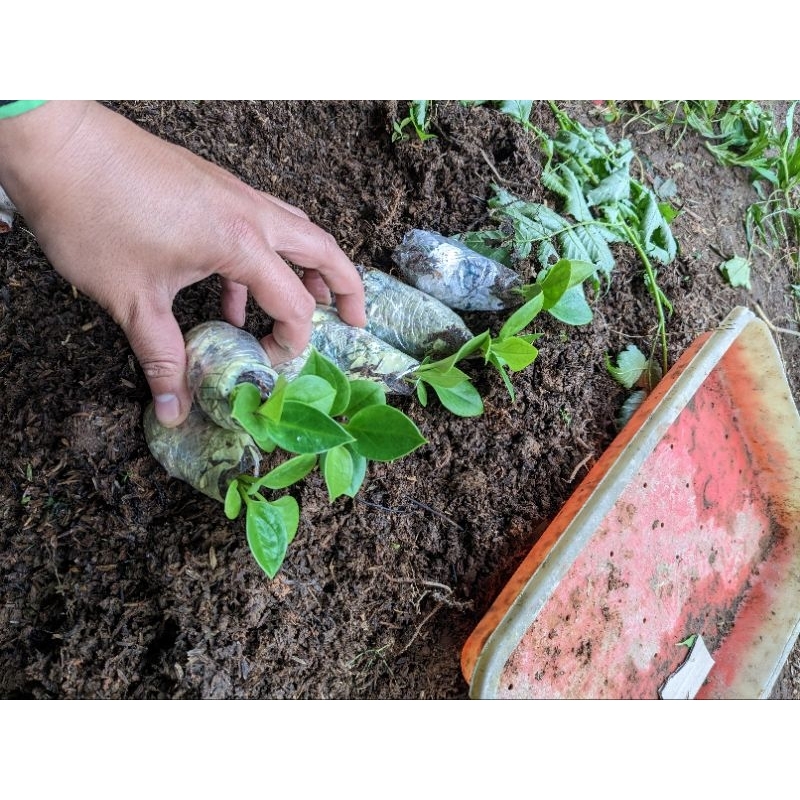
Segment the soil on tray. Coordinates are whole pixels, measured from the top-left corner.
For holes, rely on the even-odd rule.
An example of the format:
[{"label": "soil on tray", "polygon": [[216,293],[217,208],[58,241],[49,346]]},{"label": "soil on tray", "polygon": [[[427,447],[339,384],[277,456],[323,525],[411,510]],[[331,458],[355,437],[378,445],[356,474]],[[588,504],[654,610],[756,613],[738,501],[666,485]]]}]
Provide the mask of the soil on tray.
[{"label": "soil on tray", "polygon": [[[149,400],[148,387],[121,330],[96,303],[77,292],[52,269],[20,217],[12,232],[0,237],[0,418],[3,426],[0,521],[0,697],[18,698],[466,698],[469,690],[458,665],[463,644],[537,538],[616,434],[615,420],[627,393],[608,376],[603,359],[633,342],[646,351],[653,341],[655,315],[633,252],[621,246],[609,290],[593,298],[594,321],[573,329],[544,314],[536,322],[540,355],[532,367],[512,377],[517,396],[513,403],[497,375],[474,371],[487,411],[480,419],[455,419],[433,401],[426,409],[407,397],[395,403],[414,419],[430,443],[399,463],[371,465],[360,495],[331,504],[317,472],[294,491],[302,509],[300,528],[278,577],[268,581],[250,556],[241,521],[228,521],[218,504],[168,476],[150,455],[142,435],[142,413]],[[535,140],[520,125],[492,108],[436,103],[431,140],[391,142],[393,121],[406,115],[406,102],[129,102],[108,104],[143,127],[220,165],[251,185],[301,207],[313,221],[332,233],[354,262],[392,271],[391,251],[411,227],[450,235],[485,226],[492,182],[532,201],[552,201],[540,181],[543,157]],[[670,361],[674,361],[697,335],[714,327],[734,306],[759,304],[776,325],[794,327],[788,272],[782,261],[755,254],[752,292],[731,288],[719,274],[720,258],[747,253],[741,220],[755,194],[742,171],[718,166],[699,138],[688,132],[678,141],[644,123],[603,123],[590,103],[570,103],[568,113],[633,141],[640,177],[649,184],[672,178],[682,212],[672,225],[681,253],[658,277],[675,310],[668,324]],[[174,309],[183,330],[219,315],[219,283],[211,278],[179,294]],[[800,386],[800,357],[795,336],[778,335],[793,392]],[[774,694],[800,696],[799,654],[795,648]],[[263,336],[271,322],[252,302],[246,328]],[[555,121],[546,103],[536,103],[532,120],[552,133]],[[498,325],[499,316],[467,317],[474,330]]]}]

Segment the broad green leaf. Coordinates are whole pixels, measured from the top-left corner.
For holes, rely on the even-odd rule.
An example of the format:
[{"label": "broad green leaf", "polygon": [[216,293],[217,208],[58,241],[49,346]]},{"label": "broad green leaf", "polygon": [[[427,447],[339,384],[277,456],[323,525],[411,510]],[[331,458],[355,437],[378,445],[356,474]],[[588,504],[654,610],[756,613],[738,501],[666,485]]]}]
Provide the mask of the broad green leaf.
[{"label": "broad green leaf", "polygon": [[354,451],[352,445],[345,445],[346,448],[350,454],[353,466],[351,481],[349,486],[344,492],[345,495],[352,498],[358,493],[366,475],[367,463],[367,458]]},{"label": "broad green leaf", "polygon": [[432,386],[443,406],[456,415],[462,417],[471,417],[480,416],[484,411],[483,401],[477,389],[470,382],[463,382],[452,388]]},{"label": "broad green leaf", "polygon": [[664,264],[669,264],[677,254],[677,245],[667,221],[661,211],[653,193],[640,184],[632,182],[634,191],[632,195],[638,217],[637,222],[637,230],[641,237],[641,243],[647,255]]},{"label": "broad green leaf", "polygon": [[270,395],[258,411],[259,415],[276,422],[280,419],[286,394],[288,382],[284,375],[280,375]]},{"label": "broad green leaf", "polygon": [[282,511],[263,500],[253,500],[247,503],[246,518],[246,531],[248,544],[256,561],[269,578],[273,578],[277,573],[284,560],[288,545],[289,536]]},{"label": "broad green leaf", "polygon": [[503,340],[514,336],[530,324],[541,311],[544,304],[544,296],[541,286],[534,284],[526,288],[532,295],[527,301],[510,315],[501,328],[495,340]]},{"label": "broad green leaf", "polygon": [[344,416],[349,418],[363,408],[372,405],[386,405],[386,393],[383,387],[378,382],[370,380],[354,379],[350,381],[350,398],[348,406],[344,412]]},{"label": "broad green leaf", "polygon": [[428,399],[428,394],[426,389],[422,378],[420,378],[416,385],[416,391],[417,397],[422,407],[427,407]]},{"label": "broad green leaf", "polygon": [[367,406],[355,414],[346,426],[347,430],[355,439],[352,444],[354,451],[369,459],[379,461],[393,461],[406,455],[427,442],[411,419],[393,406]]},{"label": "broad green leaf", "polygon": [[518,122],[528,126],[533,103],[531,100],[501,100],[498,105],[500,111],[510,116]]},{"label": "broad green leaf", "polygon": [[468,375],[455,366],[445,370],[438,369],[435,362],[430,368],[423,371],[418,370],[417,375],[421,380],[430,385],[451,388],[470,380]]},{"label": "broad green leaf", "polygon": [[285,401],[280,422],[270,424],[269,430],[270,436],[278,446],[289,452],[301,454],[320,453],[337,446],[352,441],[351,435],[336,421],[314,408],[295,401]]},{"label": "broad green leaf", "polygon": [[549,313],[557,319],[567,324],[575,326],[587,324],[593,319],[592,311],[585,298],[583,286],[577,285],[566,291],[555,305],[548,309]]},{"label": "broad green leaf", "polygon": [[321,471],[327,485],[330,503],[347,492],[352,483],[354,469],[353,460],[347,447],[342,445],[331,449],[322,455],[320,462]]},{"label": "broad green leaf", "polygon": [[243,383],[234,387],[229,398],[233,417],[238,420],[256,412],[262,403],[260,390],[254,384],[248,383]]},{"label": "broad green leaf", "polygon": [[285,396],[285,400],[297,401],[313,407],[325,414],[329,414],[336,397],[336,389],[325,379],[316,375],[300,375],[287,385]]},{"label": "broad green leaf", "polygon": [[227,518],[232,520],[237,518],[241,511],[242,501],[239,489],[239,482],[235,478],[228,486],[224,500],[224,512]]},{"label": "broad green leaf", "polygon": [[649,361],[636,345],[630,343],[618,356],[616,365],[612,364],[610,358],[606,355],[606,365],[609,372],[614,379],[630,390],[639,380],[648,368]]},{"label": "broad green leaf", "polygon": [[505,362],[494,353],[490,351],[488,355],[488,362],[494,366],[500,375],[508,392],[512,402],[515,400],[516,394],[513,385],[510,380]]},{"label": "broad green leaf", "polygon": [[308,360],[301,371],[300,375],[315,375],[321,377],[334,387],[336,394],[333,405],[329,412],[331,416],[336,417],[344,413],[349,403],[350,395],[350,382],[344,373],[331,361],[313,348]]},{"label": "broad green leaf", "polygon": [[256,482],[272,490],[279,490],[294,484],[306,477],[313,469],[317,462],[317,454],[309,453],[293,457],[280,464]]},{"label": "broad green leaf", "polygon": [[491,352],[502,360],[511,370],[516,371],[522,370],[531,364],[536,358],[538,354],[538,349],[520,338],[512,337],[504,340],[493,342]]},{"label": "broad green leaf", "polygon": [[747,258],[736,256],[720,264],[719,269],[732,287],[743,287],[751,290],[750,275],[750,263]]},{"label": "broad green leaf", "polygon": [[570,261],[563,259],[540,273],[538,280],[543,292],[543,307],[548,310],[555,305],[569,288],[570,271]]},{"label": "broad green leaf", "polygon": [[291,495],[286,495],[268,503],[281,514],[287,533],[287,545],[291,543],[295,536],[299,525],[300,511],[297,501]]}]

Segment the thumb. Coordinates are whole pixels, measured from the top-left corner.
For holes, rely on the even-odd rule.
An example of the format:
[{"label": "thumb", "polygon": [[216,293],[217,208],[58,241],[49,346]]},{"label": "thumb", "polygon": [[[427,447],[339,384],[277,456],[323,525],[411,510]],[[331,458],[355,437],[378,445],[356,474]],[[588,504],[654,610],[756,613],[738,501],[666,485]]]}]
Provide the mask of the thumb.
[{"label": "thumb", "polygon": [[145,375],[153,396],[156,417],[161,424],[168,427],[177,426],[187,418],[191,405],[191,400],[186,382],[186,355],[184,338],[170,308],[163,310],[139,307],[138,312],[130,322],[122,325],[123,329]]}]

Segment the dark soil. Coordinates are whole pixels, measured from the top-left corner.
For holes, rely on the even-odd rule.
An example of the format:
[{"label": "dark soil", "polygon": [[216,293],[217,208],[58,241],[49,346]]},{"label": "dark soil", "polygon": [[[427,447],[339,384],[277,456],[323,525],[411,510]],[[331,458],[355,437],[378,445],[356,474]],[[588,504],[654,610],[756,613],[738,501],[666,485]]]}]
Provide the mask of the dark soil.
[{"label": "dark soil", "polygon": [[[465,641],[538,536],[615,436],[614,420],[627,393],[608,376],[602,358],[631,342],[649,348],[656,319],[633,252],[621,247],[610,291],[594,300],[594,322],[577,330],[540,317],[540,356],[533,367],[513,378],[519,396],[514,404],[494,375],[476,377],[488,409],[481,419],[454,419],[432,403],[426,410],[408,398],[397,404],[416,420],[430,444],[398,463],[372,466],[359,498],[331,503],[316,472],[296,492],[302,511],[300,530],[276,579],[267,581],[249,554],[241,521],[227,521],[220,506],[165,474],[146,449],[141,423],[148,387],[121,331],[97,304],[78,294],[51,269],[22,219],[0,240],[0,418],[3,428],[0,519],[0,696],[7,698],[467,698],[458,660]],[[549,198],[540,181],[542,157],[534,139],[509,118],[487,107],[465,108],[454,102],[436,104],[435,140],[391,143],[392,120],[405,115],[405,102],[137,102],[112,105],[138,124],[223,166],[250,184],[299,206],[334,235],[354,261],[391,271],[390,252],[409,228],[416,227],[452,234],[485,225],[490,184],[499,180],[519,196],[540,201]],[[632,137],[644,181],[673,178],[683,212],[673,224],[681,255],[659,276],[676,309],[669,323],[670,358],[674,361],[697,335],[714,327],[734,306],[759,304],[776,325],[794,328],[788,269],[780,258],[755,257],[753,292],[731,289],[717,271],[720,255],[746,254],[742,216],[755,195],[742,171],[717,166],[700,139],[688,132],[678,144],[645,123],[607,125],[612,137]],[[181,293],[174,309],[183,329],[218,315],[219,286],[213,279]],[[778,336],[794,394],[800,387],[800,357],[795,336]],[[800,696],[797,647],[775,692],[780,697]],[[570,114],[603,125],[590,103],[568,104]],[[254,306],[247,328],[263,335],[270,321]],[[533,110],[536,124],[553,131],[554,121],[545,103]],[[482,317],[473,327],[495,325],[498,319]]]}]

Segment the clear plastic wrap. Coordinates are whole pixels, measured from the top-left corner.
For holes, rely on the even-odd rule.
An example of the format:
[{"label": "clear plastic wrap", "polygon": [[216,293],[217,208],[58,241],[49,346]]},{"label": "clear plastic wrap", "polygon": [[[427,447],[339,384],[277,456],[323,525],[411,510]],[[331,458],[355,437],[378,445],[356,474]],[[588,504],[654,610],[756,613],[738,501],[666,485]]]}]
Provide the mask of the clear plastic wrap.
[{"label": "clear plastic wrap", "polygon": [[415,229],[408,232],[393,253],[393,259],[405,280],[418,289],[436,298],[452,309],[467,311],[495,311],[518,306],[523,302],[523,296],[517,291],[522,285],[522,280],[517,273],[496,261],[475,252],[456,239],[445,237],[437,233]]},{"label": "clear plastic wrap", "polygon": [[254,384],[260,389],[263,399],[267,398],[273,389],[277,376],[266,353],[257,339],[246,331],[222,321],[210,321],[194,327],[185,336],[187,359],[187,380],[189,388],[198,406],[217,424],[231,430],[240,430],[239,425],[230,416],[229,396],[236,385],[247,382]]},{"label": "clear plastic wrap", "polygon": [[474,336],[461,319],[453,310],[431,295],[376,269],[359,267],[365,290],[367,324],[366,329],[386,343],[418,359],[426,357],[441,358],[452,354]]},{"label": "clear plastic wrap", "polygon": [[382,340],[365,329],[348,325],[330,308],[318,306],[314,313],[311,343],[319,352],[331,360],[352,379],[369,379],[381,383],[389,393],[408,395],[414,392],[414,383],[406,380],[420,365],[419,361]]},{"label": "clear plastic wrap", "polygon": [[229,482],[242,474],[258,475],[260,464],[260,452],[248,433],[221,428],[213,422],[197,407],[193,407],[188,417],[180,426],[168,428],[158,423],[152,404],[145,411],[143,423],[145,438],[151,453],[170,475],[186,482],[199,491],[215,500],[223,502]]}]

